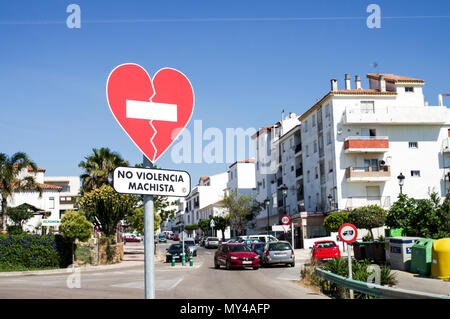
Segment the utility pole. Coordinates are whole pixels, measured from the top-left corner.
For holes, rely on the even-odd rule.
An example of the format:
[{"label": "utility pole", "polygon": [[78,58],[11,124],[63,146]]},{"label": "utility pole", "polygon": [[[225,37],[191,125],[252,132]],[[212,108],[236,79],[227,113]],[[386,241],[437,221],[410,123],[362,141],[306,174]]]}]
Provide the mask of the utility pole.
[{"label": "utility pole", "polygon": [[[144,247],[145,269],[145,299],[155,299],[155,278],[154,267],[155,266],[154,257],[154,204],[152,195],[144,195]],[[143,157],[143,166],[146,168],[153,168],[153,164],[149,161],[145,155]]]}]

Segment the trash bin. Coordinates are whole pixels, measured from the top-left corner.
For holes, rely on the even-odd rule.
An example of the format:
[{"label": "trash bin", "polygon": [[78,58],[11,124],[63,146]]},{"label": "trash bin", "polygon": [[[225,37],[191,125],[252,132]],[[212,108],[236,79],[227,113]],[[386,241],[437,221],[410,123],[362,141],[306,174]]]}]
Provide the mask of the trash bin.
[{"label": "trash bin", "polygon": [[385,229],[385,237],[401,237],[403,233],[403,228],[393,228],[389,229]]},{"label": "trash bin", "polygon": [[378,264],[379,262],[380,264],[385,263],[386,259],[385,250],[385,242],[380,241],[376,241],[372,243],[373,250],[373,254],[374,262]]},{"label": "trash bin", "polygon": [[410,271],[411,256],[411,252],[413,244],[420,238],[416,237],[398,237],[394,238],[389,238],[389,242],[390,250],[389,248],[390,256],[390,261],[391,269],[395,269],[399,270]]},{"label": "trash bin", "polygon": [[450,238],[442,238],[444,239],[434,240],[432,247],[432,254],[431,275],[432,277],[436,277],[444,279],[450,278]]},{"label": "trash bin", "polygon": [[373,242],[358,242],[356,241],[352,243],[353,246],[354,256],[356,260],[362,260],[367,259],[372,260],[374,257],[373,245],[372,247]]},{"label": "trash bin", "polygon": [[410,272],[415,273],[422,275],[430,275],[431,270],[432,250],[434,239],[421,238],[415,242],[415,243],[412,247],[412,251],[410,268]]}]

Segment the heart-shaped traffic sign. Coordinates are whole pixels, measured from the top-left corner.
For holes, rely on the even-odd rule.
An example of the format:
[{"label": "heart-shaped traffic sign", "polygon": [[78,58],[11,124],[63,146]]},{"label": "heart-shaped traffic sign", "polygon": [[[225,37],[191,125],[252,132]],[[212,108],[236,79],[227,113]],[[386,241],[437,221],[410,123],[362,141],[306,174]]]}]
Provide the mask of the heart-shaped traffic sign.
[{"label": "heart-shaped traffic sign", "polygon": [[128,63],[117,66],[110,74],[107,81],[106,90],[107,98],[111,111],[119,124],[131,139],[153,164],[169,147],[189,122],[194,109],[194,93],[190,82],[184,74],[172,68],[164,68],[157,71],[152,80],[144,68],[136,64]]}]

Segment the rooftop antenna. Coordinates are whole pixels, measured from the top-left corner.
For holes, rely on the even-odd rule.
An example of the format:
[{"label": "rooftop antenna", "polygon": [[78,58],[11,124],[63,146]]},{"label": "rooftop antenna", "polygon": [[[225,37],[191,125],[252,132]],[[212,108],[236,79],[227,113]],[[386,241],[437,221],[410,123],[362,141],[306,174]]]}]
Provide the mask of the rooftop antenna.
[{"label": "rooftop antenna", "polygon": [[284,108],[281,113],[281,121],[285,120],[284,119]]},{"label": "rooftop antenna", "polygon": [[370,65],[375,69],[377,74],[379,74],[379,67],[378,69],[379,65],[377,62],[375,62]]}]

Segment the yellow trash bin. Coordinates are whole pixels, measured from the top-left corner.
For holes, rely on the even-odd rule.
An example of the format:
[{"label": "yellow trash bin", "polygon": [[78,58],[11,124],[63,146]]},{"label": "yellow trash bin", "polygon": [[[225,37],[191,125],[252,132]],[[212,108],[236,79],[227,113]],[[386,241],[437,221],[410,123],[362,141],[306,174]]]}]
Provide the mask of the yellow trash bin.
[{"label": "yellow trash bin", "polygon": [[431,275],[433,277],[438,277],[443,279],[450,278],[450,238],[442,238],[444,239],[435,240],[433,243],[432,252]]}]

